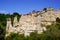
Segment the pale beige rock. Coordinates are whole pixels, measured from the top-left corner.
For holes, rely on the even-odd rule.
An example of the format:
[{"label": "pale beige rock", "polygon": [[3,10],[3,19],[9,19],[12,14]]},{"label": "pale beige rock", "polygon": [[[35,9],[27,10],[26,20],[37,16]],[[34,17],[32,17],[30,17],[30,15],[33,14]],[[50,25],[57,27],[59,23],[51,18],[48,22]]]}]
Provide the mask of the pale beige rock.
[{"label": "pale beige rock", "polygon": [[49,25],[53,24],[56,20],[57,17],[60,18],[60,9],[56,12],[54,12],[53,8],[49,8],[48,7],[47,12],[43,11],[39,12],[33,12],[30,14],[26,14],[22,15],[20,19],[19,18],[19,22],[17,21],[17,17],[18,16],[14,17],[13,26],[11,24],[11,19],[9,17],[7,21],[6,31],[6,35],[7,37],[10,33],[15,32],[13,33],[25,34],[25,36],[30,34],[30,33],[35,31],[36,29],[40,35],[42,32],[47,30],[45,26],[48,25]]}]

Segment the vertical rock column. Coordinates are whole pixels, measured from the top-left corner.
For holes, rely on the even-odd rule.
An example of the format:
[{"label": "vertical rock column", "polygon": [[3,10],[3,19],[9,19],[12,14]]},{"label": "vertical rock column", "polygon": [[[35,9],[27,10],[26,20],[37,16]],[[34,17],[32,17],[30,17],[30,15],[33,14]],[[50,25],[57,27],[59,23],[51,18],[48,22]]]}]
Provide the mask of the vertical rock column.
[{"label": "vertical rock column", "polygon": [[17,27],[18,22],[17,17],[16,15],[14,18],[13,25],[13,27]]},{"label": "vertical rock column", "polygon": [[12,30],[11,18],[8,18],[7,20],[6,31],[6,36],[8,36]]}]

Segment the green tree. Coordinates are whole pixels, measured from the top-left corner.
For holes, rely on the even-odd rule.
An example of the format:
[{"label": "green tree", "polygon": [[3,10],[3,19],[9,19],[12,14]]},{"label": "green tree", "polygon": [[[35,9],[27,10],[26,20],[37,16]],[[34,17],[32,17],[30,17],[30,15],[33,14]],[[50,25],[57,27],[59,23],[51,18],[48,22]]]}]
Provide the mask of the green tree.
[{"label": "green tree", "polygon": [[43,11],[47,12],[47,8],[44,8]]},{"label": "green tree", "polygon": [[60,20],[58,16],[56,19],[57,20],[55,21],[60,23]]}]

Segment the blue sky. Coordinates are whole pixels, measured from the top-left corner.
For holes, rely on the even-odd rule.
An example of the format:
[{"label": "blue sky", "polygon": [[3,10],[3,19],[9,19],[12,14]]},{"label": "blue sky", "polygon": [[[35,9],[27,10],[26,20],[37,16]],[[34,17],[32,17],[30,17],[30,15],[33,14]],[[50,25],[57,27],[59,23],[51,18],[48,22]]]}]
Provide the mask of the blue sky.
[{"label": "blue sky", "polygon": [[21,14],[24,14],[32,11],[33,10],[43,10],[41,9],[50,7],[54,8],[56,11],[59,7],[60,9],[60,0],[0,0],[0,12],[5,13],[11,13],[12,15],[13,12],[17,12]]}]

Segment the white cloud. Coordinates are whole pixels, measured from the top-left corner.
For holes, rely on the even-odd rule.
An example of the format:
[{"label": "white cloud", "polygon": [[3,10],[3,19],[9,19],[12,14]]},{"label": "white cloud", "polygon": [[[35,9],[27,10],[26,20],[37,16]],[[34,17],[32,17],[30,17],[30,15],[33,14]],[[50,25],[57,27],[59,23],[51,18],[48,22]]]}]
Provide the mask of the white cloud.
[{"label": "white cloud", "polygon": [[0,13],[5,13],[7,11],[1,10],[0,9]]},{"label": "white cloud", "polygon": [[4,10],[0,10],[0,13],[8,13],[8,12]]}]

